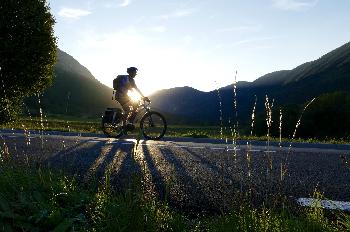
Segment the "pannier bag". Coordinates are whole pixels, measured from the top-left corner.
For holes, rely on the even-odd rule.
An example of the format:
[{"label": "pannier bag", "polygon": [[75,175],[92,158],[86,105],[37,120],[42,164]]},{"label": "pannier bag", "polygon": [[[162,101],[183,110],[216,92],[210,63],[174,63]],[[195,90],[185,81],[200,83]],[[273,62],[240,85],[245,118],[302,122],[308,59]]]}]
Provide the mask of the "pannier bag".
[{"label": "pannier bag", "polygon": [[107,108],[105,111],[104,118],[104,122],[112,123],[113,122],[118,123],[122,120],[123,116],[123,110],[119,108]]}]

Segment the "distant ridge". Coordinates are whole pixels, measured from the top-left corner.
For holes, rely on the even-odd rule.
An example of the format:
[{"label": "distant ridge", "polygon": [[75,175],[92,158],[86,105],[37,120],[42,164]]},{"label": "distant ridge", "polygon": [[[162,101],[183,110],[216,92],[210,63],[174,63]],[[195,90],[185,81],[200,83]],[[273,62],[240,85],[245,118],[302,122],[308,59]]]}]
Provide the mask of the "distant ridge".
[{"label": "distant ridge", "polygon": [[[313,98],[323,94],[339,91],[350,92],[350,42],[324,55],[316,60],[302,64],[291,70],[281,70],[264,75],[252,82],[237,82],[237,94],[238,114],[241,121],[248,120],[256,97],[258,101],[257,110],[261,112],[264,108],[265,94],[271,99],[275,99],[275,105],[303,104]],[[50,115],[69,115],[80,117],[98,118],[107,106],[118,106],[112,98],[112,89],[102,84],[94,78],[90,71],[68,54],[58,49],[58,61],[55,68],[55,77],[53,85],[44,93],[41,100],[44,111]],[[227,121],[234,118],[233,100],[233,84],[219,88],[220,99],[217,91],[203,92],[187,86],[161,90],[151,95],[152,107],[169,116],[169,123],[178,124],[194,123],[206,125],[218,125],[219,121],[220,104],[219,100],[221,100],[223,119]],[[32,111],[38,110],[37,98],[33,97],[25,102]]]},{"label": "distant ridge", "polygon": [[[305,63],[291,70],[283,70],[270,73],[263,76],[252,82],[237,82],[237,99],[239,114],[242,120],[247,120],[250,116],[251,111],[256,97],[260,103],[258,106],[258,111],[262,111],[264,106],[265,95],[275,99],[276,104],[280,105],[293,104],[302,104],[311,99],[326,93],[330,93],[338,91],[350,92],[350,43],[347,43],[342,46],[324,55],[317,60]],[[155,107],[174,114],[184,114],[196,119],[200,122],[219,125],[219,99],[215,90],[207,93],[193,90],[184,87],[183,90],[177,89],[172,89],[157,92],[153,95]],[[222,109],[225,120],[234,118],[233,111],[233,85],[229,85],[219,89],[222,101]]]},{"label": "distant ridge", "polygon": [[[49,115],[67,115],[85,118],[99,118],[106,107],[117,106],[116,102],[112,100],[112,89],[104,85],[97,80],[88,69],[83,66],[70,55],[58,49],[58,60],[55,67],[55,76],[53,85],[44,92],[41,101],[41,105],[45,113]],[[33,113],[38,113],[39,107],[37,97],[32,97],[26,101],[26,103]]]}]

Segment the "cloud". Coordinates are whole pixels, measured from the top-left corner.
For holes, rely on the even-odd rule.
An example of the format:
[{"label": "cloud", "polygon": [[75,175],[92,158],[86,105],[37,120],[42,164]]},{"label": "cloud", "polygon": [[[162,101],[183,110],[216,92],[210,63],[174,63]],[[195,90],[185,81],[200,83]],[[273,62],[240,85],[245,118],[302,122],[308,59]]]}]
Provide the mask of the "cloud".
[{"label": "cloud", "polygon": [[260,26],[256,25],[252,25],[250,26],[238,26],[234,27],[222,28],[217,29],[217,32],[257,32],[261,30],[263,28]]},{"label": "cloud", "polygon": [[59,16],[67,18],[78,19],[84,16],[91,14],[91,12],[89,11],[84,10],[80,9],[64,8],[62,8],[58,13]]},{"label": "cloud", "polygon": [[161,33],[165,32],[167,28],[164,26],[153,26],[155,27],[150,27],[148,30],[152,32],[157,32]]},{"label": "cloud", "polygon": [[187,35],[182,37],[182,42],[183,40],[185,44],[189,44],[193,42],[194,38],[194,37],[190,35]]},{"label": "cloud", "polygon": [[235,45],[239,45],[243,44],[252,43],[263,41],[266,41],[276,39],[276,37],[259,37],[255,38],[252,38],[238,41],[233,44]]},{"label": "cloud", "polygon": [[177,10],[168,14],[166,14],[159,16],[159,18],[167,20],[171,18],[180,18],[185,17],[192,14],[195,11],[192,9],[183,9],[181,10]]},{"label": "cloud", "polygon": [[98,0],[94,0],[94,2],[97,6],[98,5],[102,3],[102,6],[109,9],[114,9],[122,7],[126,7],[130,5],[131,4],[133,0],[103,0],[105,1]]},{"label": "cloud", "polygon": [[132,0],[122,0],[124,1],[120,4],[118,5],[121,7],[125,7],[129,5],[130,5],[131,1]]},{"label": "cloud", "polygon": [[[241,40],[227,44],[217,44],[215,47],[215,49],[224,49],[236,47],[242,45],[249,45],[249,47],[255,46],[264,46],[266,45],[261,45],[261,42],[275,40],[283,37],[281,36],[271,36],[269,37],[254,37]],[[259,45],[256,45],[257,44]]]},{"label": "cloud", "polygon": [[318,0],[272,0],[274,8],[275,7],[284,10],[292,10],[296,11],[314,7],[318,2]]}]

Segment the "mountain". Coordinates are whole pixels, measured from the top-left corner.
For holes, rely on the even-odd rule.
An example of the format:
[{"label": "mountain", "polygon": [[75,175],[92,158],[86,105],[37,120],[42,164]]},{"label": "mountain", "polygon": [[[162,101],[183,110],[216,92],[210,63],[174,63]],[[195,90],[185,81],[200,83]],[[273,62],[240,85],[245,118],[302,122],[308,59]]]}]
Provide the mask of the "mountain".
[{"label": "mountain", "polygon": [[[296,105],[301,105],[313,98],[321,95],[328,94],[323,101],[328,102],[332,93],[342,91],[350,94],[350,42],[313,61],[305,63],[291,70],[283,70],[270,73],[263,76],[252,82],[237,82],[236,87],[238,118],[242,124],[249,124],[254,103],[257,98],[257,112],[263,113],[266,94],[275,101],[275,106]],[[41,96],[41,105],[45,114],[52,115],[70,115],[84,118],[98,118],[107,107],[118,105],[112,98],[112,89],[102,84],[83,66],[71,56],[58,49],[58,61],[55,67],[55,77],[53,85]],[[158,91],[149,97],[152,101],[152,108],[160,111],[166,116],[170,124],[188,124],[219,125],[221,113],[225,122],[235,119],[234,96],[234,85],[230,85],[208,92],[203,92],[187,86]],[[27,100],[26,104],[32,112],[39,113],[38,98],[34,97]],[[345,94],[335,94],[338,98]]]},{"label": "mountain", "polygon": [[[58,59],[55,68],[55,75],[53,85],[46,90],[41,97],[41,106],[45,114],[52,115],[71,115],[76,117],[91,118],[99,118],[106,107],[117,106],[116,102],[112,100],[112,94],[113,90],[99,82],[89,71],[70,55],[58,49]],[[37,97],[33,97],[26,100],[29,109],[34,113],[38,113],[39,106]]]},{"label": "mountain", "polygon": [[[250,115],[253,107],[256,95],[258,101],[257,110],[261,112],[264,108],[265,96],[268,95],[270,99],[274,99],[276,105],[303,104],[308,101],[323,94],[339,91],[350,92],[350,42],[313,61],[305,63],[291,70],[284,70],[271,73],[265,75],[252,82],[237,82],[237,97],[238,113],[241,120],[245,120],[250,119]],[[166,112],[170,112],[173,114],[186,115],[190,118],[197,119],[197,122],[201,122],[218,125],[220,116],[220,98],[221,102],[224,120],[228,121],[228,118],[234,118],[235,113],[234,107],[233,84],[219,89],[219,98],[217,91],[203,92],[186,87],[159,91],[152,96],[154,106]]]}]

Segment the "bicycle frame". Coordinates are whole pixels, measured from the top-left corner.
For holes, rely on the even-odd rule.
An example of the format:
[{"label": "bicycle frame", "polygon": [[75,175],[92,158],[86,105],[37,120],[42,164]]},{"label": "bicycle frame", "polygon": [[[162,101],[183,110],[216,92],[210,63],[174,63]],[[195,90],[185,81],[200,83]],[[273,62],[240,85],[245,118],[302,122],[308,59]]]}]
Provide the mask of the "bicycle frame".
[{"label": "bicycle frame", "polygon": [[[136,115],[135,120],[136,118],[135,122],[136,122],[144,115],[147,113],[149,113],[151,108],[150,107],[151,102],[140,100],[139,106],[138,107],[136,111],[135,112]],[[145,113],[140,113],[143,111],[145,111]],[[139,119],[138,117],[139,115],[140,117]]]},{"label": "bicycle frame", "polygon": [[[167,126],[166,121],[163,115],[156,111],[152,111],[150,106],[151,102],[149,101],[140,101],[134,113],[135,115],[134,124],[140,122],[140,128],[143,134],[146,139],[159,139],[163,137],[165,133]],[[113,120],[111,121],[107,120],[106,122],[104,115],[102,118],[102,128],[105,134],[109,135],[111,137],[119,138],[124,134],[135,129],[135,125],[130,130],[129,124],[125,124],[124,118],[122,121],[114,122],[115,118],[115,115],[113,115]],[[146,131],[145,133],[144,128],[148,128]],[[122,113],[120,118],[124,117]],[[161,121],[159,125],[158,119]],[[149,128],[156,128],[153,130]],[[156,135],[153,135],[155,131]],[[161,129],[159,132],[159,128]]]}]

